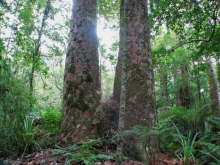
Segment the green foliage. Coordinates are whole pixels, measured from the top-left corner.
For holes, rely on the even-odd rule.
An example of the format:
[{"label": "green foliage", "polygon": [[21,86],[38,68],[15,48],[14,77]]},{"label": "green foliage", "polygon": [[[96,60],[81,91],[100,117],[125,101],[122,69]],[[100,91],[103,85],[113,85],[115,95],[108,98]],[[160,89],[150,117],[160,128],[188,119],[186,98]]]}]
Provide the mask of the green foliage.
[{"label": "green foliage", "polygon": [[36,144],[34,149],[45,149],[49,147],[54,147],[54,146],[57,142],[59,138],[59,131],[61,118],[61,114],[59,109],[51,107],[48,107],[39,112],[41,113],[40,114],[34,111],[34,112],[29,115],[29,118],[33,120],[33,125],[32,132],[34,136],[34,140],[36,141]]},{"label": "green foliage", "polygon": [[35,142],[34,135],[34,129],[33,120],[28,117],[26,117],[23,122],[23,130],[22,128],[21,133],[23,137],[25,144],[26,142],[26,147],[29,146],[30,146]]},{"label": "green foliage", "polygon": [[105,100],[109,99],[112,95],[114,81],[114,77],[113,73],[109,72],[104,72],[103,70],[102,75],[102,82],[101,80],[102,84],[102,90],[103,92],[102,99]]},{"label": "green foliage", "polygon": [[[212,115],[206,105],[210,103],[205,62],[203,57],[211,56],[218,60],[218,78],[220,82],[219,46],[220,38],[219,13],[220,15],[219,1],[200,1],[190,0],[186,2],[182,0],[155,0],[150,3],[151,11],[150,17],[153,28],[152,32],[161,32],[155,34],[153,44],[153,61],[155,65],[157,105],[158,110],[167,109],[169,110],[159,112],[159,119],[154,129],[149,129],[142,126],[136,126],[132,130],[126,131],[124,135],[132,133],[143,139],[152,135],[158,136],[160,140],[160,148],[162,152],[170,152],[180,157],[198,159],[207,164],[220,164],[220,132],[220,119]],[[1,31],[0,42],[0,156],[13,156],[30,151],[35,147],[44,148],[54,146],[58,137],[61,117],[59,109],[50,107],[60,107],[62,95],[63,67],[63,56],[66,52],[68,33],[71,22],[69,16],[70,6],[67,1],[48,0],[17,0],[9,2],[5,0],[0,0],[0,27]],[[101,70],[103,98],[107,100],[112,94],[114,75],[114,68],[117,61],[118,42],[114,42],[108,51],[104,46],[100,46],[101,60]],[[61,153],[69,161],[76,161],[91,164],[99,158],[110,158],[97,152],[96,140],[90,142],[63,148],[59,148],[55,151]],[[120,0],[99,0],[98,5],[98,11],[101,18],[105,17],[111,25],[118,21]],[[190,87],[194,103],[190,109],[176,107],[176,94],[180,86],[186,86]],[[35,69],[34,95],[41,107],[40,118],[41,123],[36,126],[31,114],[36,114],[36,107],[30,108],[30,103],[35,103],[34,99],[30,96],[28,86],[32,72],[32,66]],[[168,100],[162,96],[164,89],[161,82],[165,76],[167,86]],[[174,75],[179,72],[182,65],[187,65],[188,70],[186,75],[182,76]],[[35,54],[40,43],[39,51]],[[64,22],[58,22],[64,18]]]},{"label": "green foliage", "polygon": [[15,156],[18,154],[30,149],[35,143],[34,139],[33,130],[32,120],[30,120],[27,116],[30,111],[30,104],[33,100],[29,95],[29,91],[27,87],[23,84],[26,84],[21,80],[8,75],[9,74],[4,74],[2,78],[0,75],[0,87],[1,91],[0,100],[0,133],[1,131],[0,138],[0,149],[1,147],[0,154],[2,156]]},{"label": "green foliage", "polygon": [[117,57],[116,55],[118,50],[119,44],[120,43],[116,42],[112,44],[109,50],[107,49],[105,45],[100,45],[99,47],[101,58],[100,57],[101,66],[100,64],[101,70],[101,76],[102,96],[102,100],[106,100],[110,98],[112,96],[114,80],[114,69],[116,66],[117,61]]},{"label": "green foliage", "polygon": [[50,133],[58,133],[60,126],[61,118],[61,114],[60,110],[56,108],[49,107],[41,111],[41,115],[42,125],[40,127],[46,131]]},{"label": "green foliage", "polygon": [[105,154],[100,153],[97,148],[101,146],[102,144],[103,143],[99,140],[92,140],[83,143],[79,145],[73,145],[66,148],[64,148],[57,146],[57,149],[54,149],[53,152],[54,155],[62,155],[65,159],[65,165],[70,165],[72,162],[83,163],[86,165],[93,165],[99,160],[108,159],[106,160],[113,159],[113,157]]},{"label": "green foliage", "polygon": [[[192,45],[198,48],[203,51],[211,53],[216,52],[215,50],[217,41],[218,39],[214,36],[218,36],[219,31],[218,18],[220,13],[219,2],[217,1],[190,1],[187,3],[181,0],[176,0],[170,1],[162,0],[155,3],[155,8],[153,11],[153,17],[155,29],[159,29],[157,26],[166,23],[166,25],[178,35],[181,40],[182,45],[192,46]],[[196,55],[201,57],[201,52]],[[206,55],[208,54],[203,54]]]},{"label": "green foliage", "polygon": [[[196,148],[199,148],[196,151],[196,153],[200,160],[200,162],[205,163],[203,164],[210,162],[210,163],[213,162],[213,165],[215,164],[216,165],[220,163],[220,133],[218,130],[217,132],[213,131],[210,130],[210,131],[203,133],[201,137],[196,143]],[[220,126],[220,125],[218,122],[219,126]]]},{"label": "green foliage", "polygon": [[111,0],[113,1],[105,0],[102,0],[98,1],[98,8],[99,14],[100,14],[105,17],[108,18],[117,18],[119,16],[119,12],[120,0]]},{"label": "green foliage", "polygon": [[211,114],[206,105],[205,107],[204,107],[200,109],[188,109],[181,107],[172,107],[168,110],[164,111],[161,111],[159,114],[159,118],[160,120],[169,119],[171,124],[168,127],[172,126],[174,124],[179,128],[181,132],[183,131],[190,130],[194,133],[204,130],[205,124],[205,122]]},{"label": "green foliage", "polygon": [[177,133],[175,135],[178,140],[178,143],[182,146],[179,148],[180,149],[176,151],[176,155],[180,158],[185,158],[183,159],[187,158],[186,159],[190,158],[194,160],[195,160],[195,155],[194,157],[195,150],[195,146],[194,148],[196,137],[197,139],[197,134],[196,134],[192,137],[191,131],[190,130],[187,134],[187,136],[183,136],[185,135],[179,132],[181,131],[176,127],[176,131]]},{"label": "green foliage", "polygon": [[220,131],[220,118],[212,115],[208,110],[204,108],[199,110],[191,109],[185,109],[181,107],[173,107],[169,110],[159,112],[159,119],[154,128],[152,129],[147,128],[144,126],[136,126],[132,129],[125,132],[125,136],[128,134],[133,134],[140,138],[144,140],[150,136],[157,136],[159,140],[160,152],[170,153],[177,156],[179,158],[189,158],[197,161],[199,164],[212,163],[217,165],[220,161],[219,159],[220,153],[220,137],[219,139]]}]

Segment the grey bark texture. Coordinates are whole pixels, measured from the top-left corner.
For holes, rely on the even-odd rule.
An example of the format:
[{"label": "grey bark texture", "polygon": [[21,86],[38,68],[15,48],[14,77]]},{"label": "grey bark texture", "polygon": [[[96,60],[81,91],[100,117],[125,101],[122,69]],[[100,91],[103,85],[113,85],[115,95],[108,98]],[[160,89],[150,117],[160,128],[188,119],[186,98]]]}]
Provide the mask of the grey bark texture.
[{"label": "grey bark texture", "polygon": [[[121,75],[119,81],[121,85],[115,86],[115,89],[120,89],[120,105],[119,126],[119,131],[131,129],[133,126],[138,125],[146,126],[152,128],[154,124],[155,118],[155,106],[154,83],[153,66],[151,58],[150,39],[150,28],[147,22],[148,8],[147,0],[122,0],[121,5],[121,14],[120,18],[121,24],[120,38],[119,59],[118,65],[116,71],[116,75]],[[130,158],[138,160],[146,160],[146,145],[155,143],[155,139],[150,138],[143,141],[134,136],[130,135],[123,138],[123,149]],[[115,94],[114,96],[118,99],[119,95]],[[120,71],[117,73],[118,69]]]},{"label": "grey bark texture", "polygon": [[123,160],[123,151],[125,151],[124,144],[125,146],[126,142],[122,134],[125,129],[125,123],[126,103],[126,95],[127,75],[127,64],[128,44],[128,18],[127,14],[128,10],[128,0],[122,0],[120,6],[120,36],[119,51],[118,62],[116,68],[116,72],[114,86],[113,97],[119,104],[119,120],[118,125],[119,139],[119,143],[117,147],[118,160],[117,164],[120,165]]},{"label": "grey bark texture", "polygon": [[70,34],[70,38],[68,48],[68,52],[66,57],[63,93],[64,93],[62,111],[62,123],[61,127],[62,131],[62,137],[66,137],[65,140],[81,141],[91,137],[96,136],[97,132],[96,124],[97,122],[95,115],[95,111],[100,103],[100,84],[99,67],[98,46],[98,42],[96,29],[97,23],[97,0],[73,0],[72,21],[72,25]]}]

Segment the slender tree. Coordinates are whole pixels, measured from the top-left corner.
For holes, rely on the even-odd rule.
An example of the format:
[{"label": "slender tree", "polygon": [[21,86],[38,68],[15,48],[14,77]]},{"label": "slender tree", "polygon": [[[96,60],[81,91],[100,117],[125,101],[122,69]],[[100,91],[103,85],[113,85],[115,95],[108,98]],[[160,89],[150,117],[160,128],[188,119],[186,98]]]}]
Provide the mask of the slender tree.
[{"label": "slender tree", "polygon": [[96,31],[97,19],[97,13],[96,9],[97,1],[95,0],[73,0],[72,21],[72,25],[70,34],[70,38],[68,50],[66,58],[64,81],[64,92],[62,111],[62,136],[67,137],[75,141],[79,141],[84,140],[89,137],[96,135],[95,118],[95,112],[100,100],[100,85],[99,68],[98,45],[97,35]]},{"label": "slender tree", "polygon": [[220,115],[220,104],[219,99],[218,88],[218,84],[216,75],[214,69],[212,61],[208,58],[207,57],[208,70],[209,84],[210,92],[210,96],[212,104],[211,106],[213,111],[218,115]]},{"label": "slender tree", "polygon": [[34,85],[34,76],[36,69],[38,63],[40,58],[40,51],[41,43],[43,32],[44,28],[45,29],[47,18],[48,20],[50,10],[51,8],[51,0],[47,0],[45,8],[43,13],[43,17],[41,22],[40,29],[38,31],[37,35],[37,39],[35,41],[35,45],[34,49],[32,53],[32,63],[30,76],[29,81],[30,93],[31,97],[33,95]]},{"label": "slender tree", "polygon": [[217,60],[217,75],[219,87],[220,87],[220,58],[218,59]]},{"label": "slender tree", "polygon": [[177,89],[178,87],[177,96],[177,104],[178,106],[182,106],[188,108],[190,107],[191,103],[191,94],[189,85],[189,81],[188,68],[186,64],[181,64],[180,69],[177,73],[179,81],[178,80],[178,85]]},{"label": "slender tree", "polygon": [[[0,69],[0,80],[2,81],[4,74],[4,64],[5,66],[4,61],[3,55],[4,49],[4,45],[2,40],[1,39],[0,37],[0,62],[1,60]],[[0,83],[0,95],[3,96],[4,96],[5,90],[4,84]]]},{"label": "slender tree", "polygon": [[160,73],[161,73],[160,78],[161,94],[162,99],[163,97],[163,105],[168,106],[169,104],[169,98],[168,83],[168,73],[167,71],[163,71],[161,68]]},{"label": "slender tree", "polygon": [[[148,9],[148,5],[146,0],[121,0],[121,14],[120,18],[121,24],[120,41],[119,60],[117,68],[116,75],[121,75],[120,81],[120,85],[116,87],[115,83],[115,89],[120,89],[120,104],[119,127],[119,131],[131,129],[133,126],[138,125],[146,126],[152,129],[155,119],[155,112],[154,83],[154,79],[151,56],[150,45],[149,38],[150,40],[150,28],[147,21]],[[146,160],[146,145],[154,142],[152,139],[146,139],[144,142],[135,137],[131,135],[123,138],[123,149],[130,158],[138,160]],[[116,95],[119,99],[118,94]]]}]

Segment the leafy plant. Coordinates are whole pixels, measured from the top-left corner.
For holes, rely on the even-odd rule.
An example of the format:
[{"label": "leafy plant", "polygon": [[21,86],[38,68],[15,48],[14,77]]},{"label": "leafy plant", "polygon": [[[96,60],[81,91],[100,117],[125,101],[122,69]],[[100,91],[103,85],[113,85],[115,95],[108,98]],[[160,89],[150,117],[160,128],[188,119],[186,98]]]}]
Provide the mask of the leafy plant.
[{"label": "leafy plant", "polygon": [[158,136],[160,150],[161,152],[170,153],[177,156],[181,160],[186,161],[183,163],[199,162],[199,164],[211,163],[215,165],[219,164],[220,151],[220,147],[219,138],[220,134],[219,130],[220,126],[220,118],[215,116],[211,115],[209,111],[205,112],[207,109],[204,108],[199,110],[192,109],[190,110],[184,108],[178,107],[174,107],[169,110],[165,111],[161,111],[159,114],[159,119],[154,128],[150,129],[144,126],[134,126],[131,130],[125,131],[125,136],[128,134],[133,134],[143,140],[150,136]]},{"label": "leafy plant", "polygon": [[162,111],[159,114],[159,119],[162,120],[169,118],[170,122],[169,127],[173,125],[171,124],[175,124],[180,130],[184,132],[188,130],[191,130],[194,135],[196,132],[203,131],[205,127],[205,122],[211,114],[207,106],[202,107],[204,108],[198,109],[187,109],[183,107],[171,107],[170,110]]},{"label": "leafy plant", "polygon": [[101,159],[109,159],[107,160],[113,159],[113,157],[109,155],[103,154],[97,151],[99,150],[96,148],[102,145],[102,142],[99,140],[92,140],[83,143],[79,145],[74,145],[64,148],[57,146],[57,149],[54,149],[53,152],[54,155],[62,155],[65,159],[65,165],[69,165],[73,162],[77,162],[79,163],[81,162],[85,164],[86,165],[94,165],[95,163],[96,162]]},{"label": "leafy plant", "polygon": [[23,129],[21,131],[22,137],[24,142],[26,142],[26,144],[25,149],[30,146],[34,144],[35,143],[34,132],[33,120],[27,117],[26,117],[23,122]]},{"label": "leafy plant", "polygon": [[41,128],[47,131],[48,132],[53,133],[57,133],[59,130],[61,119],[61,114],[60,110],[56,108],[49,107],[45,109],[41,112],[41,116],[42,124]]},{"label": "leafy plant", "polygon": [[3,78],[0,75],[0,84],[2,91],[0,98],[0,149],[1,147],[0,154],[2,156],[15,156],[22,153],[26,150],[26,151],[32,148],[35,143],[33,133],[33,128],[32,121],[26,116],[31,112],[30,106],[30,102],[33,102],[33,99],[29,96],[29,92],[27,87],[25,86],[23,81],[19,79],[14,77],[7,73],[5,73]]},{"label": "leafy plant", "polygon": [[40,114],[36,113],[36,112],[31,114],[30,116],[34,121],[34,133],[35,139],[37,142],[38,148],[43,148],[54,147],[55,143],[56,144],[59,137],[60,124],[61,118],[61,113],[59,109],[51,107],[48,107],[41,111]]},{"label": "leafy plant", "polygon": [[181,146],[181,147],[176,153],[179,158],[183,158],[186,159],[190,158],[194,160],[195,160],[195,156],[194,155],[195,151],[195,147],[194,147],[197,136],[197,134],[195,134],[192,138],[192,133],[189,131],[187,134],[187,136],[184,136],[181,132],[180,134],[180,130],[176,127],[176,132],[178,132],[174,135],[177,137],[178,141]]}]

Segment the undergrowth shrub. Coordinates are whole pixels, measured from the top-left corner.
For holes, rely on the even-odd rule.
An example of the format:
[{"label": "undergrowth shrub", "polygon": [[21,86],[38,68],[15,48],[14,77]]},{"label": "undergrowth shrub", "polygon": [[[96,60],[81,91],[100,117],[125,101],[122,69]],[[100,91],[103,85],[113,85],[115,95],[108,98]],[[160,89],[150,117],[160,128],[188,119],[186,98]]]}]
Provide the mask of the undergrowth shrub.
[{"label": "undergrowth shrub", "polygon": [[208,106],[205,106],[199,109],[187,109],[183,107],[172,107],[168,110],[159,112],[159,121],[164,121],[164,119],[169,119],[169,122],[167,126],[171,127],[174,123],[180,130],[181,131],[186,132],[189,130],[194,134],[196,134],[198,132],[204,131],[205,127],[205,124],[209,116],[211,116],[211,112],[208,108]]},{"label": "undergrowth shrub", "polygon": [[35,143],[34,139],[33,130],[32,119],[27,118],[27,114],[31,111],[30,107],[30,103],[33,103],[33,99],[29,96],[29,92],[28,88],[23,81],[8,74],[4,74],[2,73],[0,77],[0,85],[1,89],[0,102],[0,156],[16,156],[26,151],[30,150]]},{"label": "undergrowth shrub", "polygon": [[205,131],[201,133],[201,134],[196,144],[196,148],[198,148],[196,153],[199,158],[200,161],[204,164],[209,164],[216,165],[220,164],[220,117],[212,116],[208,118]]},{"label": "undergrowth shrub", "polygon": [[209,109],[205,108],[197,109],[187,109],[180,107],[173,107],[169,110],[159,112],[159,117],[158,121],[153,129],[150,129],[143,126],[135,126],[130,130],[125,132],[133,134],[140,138],[145,139],[150,136],[158,136],[160,151],[164,153],[169,153],[181,159],[188,159],[195,160],[200,165],[210,164],[215,165],[220,164],[220,117],[215,116],[210,113]]},{"label": "undergrowth shrub", "polygon": [[71,165],[71,163],[82,163],[86,165],[94,165],[95,163],[96,162],[100,160],[109,160],[113,159],[113,157],[109,155],[102,153],[101,154],[99,149],[101,145],[102,147],[102,141],[98,139],[99,140],[91,140],[87,142],[85,142],[81,144],[69,146],[64,148],[62,147],[57,146],[57,147],[58,148],[53,150],[53,155],[61,155],[64,157],[65,161],[65,165]]},{"label": "undergrowth shrub", "polygon": [[57,108],[49,107],[41,111],[42,125],[42,129],[43,129],[51,133],[57,133],[59,131],[61,120],[61,113],[59,109]]},{"label": "undergrowth shrub", "polygon": [[56,143],[59,138],[59,134],[61,118],[61,113],[59,109],[58,108],[48,107],[39,112],[41,113],[33,115],[38,117],[35,117],[35,126],[34,130],[35,138],[40,148],[42,149],[50,147],[54,147]]}]

